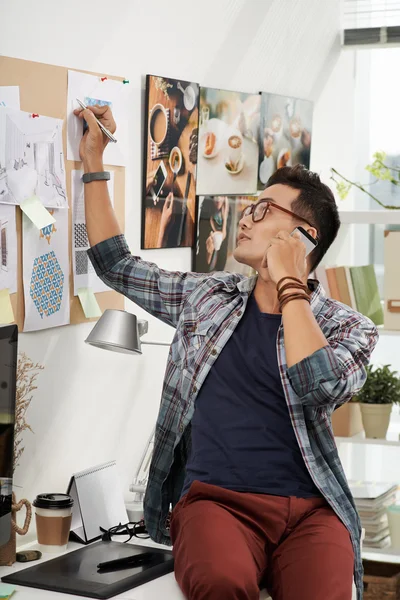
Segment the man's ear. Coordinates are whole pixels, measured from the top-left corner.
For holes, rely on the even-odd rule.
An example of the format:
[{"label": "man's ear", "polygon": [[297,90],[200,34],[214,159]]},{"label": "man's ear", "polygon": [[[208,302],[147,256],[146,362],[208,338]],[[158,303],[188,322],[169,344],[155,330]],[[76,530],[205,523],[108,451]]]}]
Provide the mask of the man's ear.
[{"label": "man's ear", "polygon": [[308,227],[306,231],[315,239],[317,238],[317,232],[316,228],[312,227]]}]

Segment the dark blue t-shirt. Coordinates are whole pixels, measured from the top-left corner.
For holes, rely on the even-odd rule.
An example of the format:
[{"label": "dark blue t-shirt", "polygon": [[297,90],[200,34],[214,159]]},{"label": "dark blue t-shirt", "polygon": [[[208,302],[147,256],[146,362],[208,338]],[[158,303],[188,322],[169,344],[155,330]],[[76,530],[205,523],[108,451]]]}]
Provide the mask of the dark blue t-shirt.
[{"label": "dark blue t-shirt", "polygon": [[277,332],[281,322],[281,315],[261,313],[253,296],[251,296],[242,319],[214,364],[201,388],[195,404],[195,410],[192,420],[192,448],[188,461],[182,495],[186,493],[194,479],[231,490],[306,498],[320,495],[306,467],[292,427],[279,372],[276,345]]}]

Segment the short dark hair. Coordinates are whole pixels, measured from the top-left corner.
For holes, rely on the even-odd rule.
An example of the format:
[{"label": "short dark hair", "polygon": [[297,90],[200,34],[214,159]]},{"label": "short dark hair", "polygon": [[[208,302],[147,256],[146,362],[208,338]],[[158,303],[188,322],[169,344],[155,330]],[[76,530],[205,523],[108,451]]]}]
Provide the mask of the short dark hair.
[{"label": "short dark hair", "polygon": [[336,237],[340,227],[340,219],[334,196],[331,190],[326,184],[322,183],[318,174],[309,170],[302,165],[296,165],[292,167],[284,167],[277,170],[268,180],[266,188],[278,184],[284,185],[300,191],[298,198],[292,202],[291,210],[315,225],[318,231],[318,245],[310,255],[310,266],[312,272],[317,267]]}]

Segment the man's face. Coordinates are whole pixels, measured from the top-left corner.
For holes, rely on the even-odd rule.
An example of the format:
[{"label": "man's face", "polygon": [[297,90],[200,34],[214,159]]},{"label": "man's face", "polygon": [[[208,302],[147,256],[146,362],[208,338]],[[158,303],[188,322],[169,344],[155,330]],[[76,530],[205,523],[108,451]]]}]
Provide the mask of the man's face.
[{"label": "man's face", "polygon": [[[263,220],[254,223],[251,215],[242,218],[239,223],[237,246],[234,252],[235,259],[239,262],[248,265],[258,271],[270,241],[279,231],[283,230],[291,233],[297,225],[303,225],[307,231],[309,227],[290,215],[271,206],[266,213]],[[281,184],[276,184],[264,190],[259,196],[258,201],[264,198],[270,200],[286,209],[291,210],[292,203],[299,196],[300,191]]]}]

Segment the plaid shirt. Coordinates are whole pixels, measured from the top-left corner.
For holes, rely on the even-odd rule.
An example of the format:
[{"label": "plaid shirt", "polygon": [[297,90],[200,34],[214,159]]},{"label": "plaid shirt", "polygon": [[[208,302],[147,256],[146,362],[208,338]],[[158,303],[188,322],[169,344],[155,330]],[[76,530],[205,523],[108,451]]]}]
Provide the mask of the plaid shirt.
[{"label": "plaid shirt", "polygon": [[[256,282],[256,277],[247,278],[240,275],[222,272],[209,275],[193,273],[169,272],[130,254],[125,238],[121,235],[104,241],[89,249],[89,256],[99,277],[110,287],[123,294],[148,312],[176,329],[169,353],[155,435],[155,443],[145,500],[145,522],[151,537],[159,543],[170,544],[168,517],[170,506],[178,502],[183,484],[186,464],[191,442],[190,424],[194,411],[196,397],[211,367],[239,323]],[[279,328],[276,342],[280,374],[293,428],[306,465],[315,484],[349,531],[355,554],[355,580],[358,591],[358,600],[362,598],[362,564],[360,552],[361,527],[354,503],[338,454],[331,427],[331,414],[336,407],[348,401],[364,384],[366,377],[365,369],[378,338],[377,329],[369,319],[345,305],[326,297],[319,282],[309,280],[312,287],[311,309],[329,344],[288,369],[285,358],[283,326]]]}]

